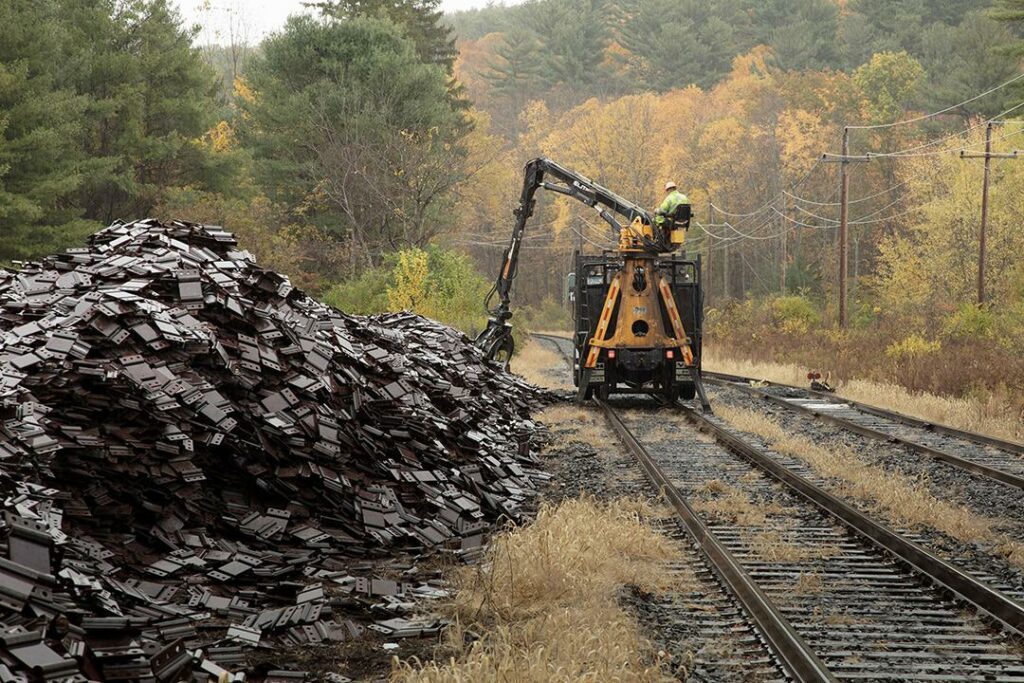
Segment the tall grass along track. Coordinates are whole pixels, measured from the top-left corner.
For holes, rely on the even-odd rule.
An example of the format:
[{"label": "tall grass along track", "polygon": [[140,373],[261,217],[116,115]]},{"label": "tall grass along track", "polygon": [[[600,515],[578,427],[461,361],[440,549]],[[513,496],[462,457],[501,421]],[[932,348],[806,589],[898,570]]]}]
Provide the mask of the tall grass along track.
[{"label": "tall grass along track", "polygon": [[[647,484],[646,488],[663,494],[675,510],[678,524],[664,530],[669,536],[698,550],[682,568],[698,582],[684,599],[690,610],[688,618],[700,621],[699,631],[705,636],[720,642],[721,646],[709,653],[721,661],[701,661],[699,652],[694,667],[720,680],[771,681],[792,680],[802,682],[835,680],[771,602],[764,595],[731,555],[706,527],[660,471],[652,459],[642,457],[643,449],[607,405],[602,405],[611,427],[619,435],[627,449],[636,458]],[[565,360],[571,372],[572,362],[572,343],[560,336],[534,334],[533,336],[552,345]],[[764,646],[766,641],[772,645],[771,651]]]},{"label": "tall grass along track", "polygon": [[[846,680],[1024,681],[1024,659],[1015,641],[1024,627],[1024,609],[1020,604],[844,503],[799,474],[797,463],[782,464],[725,427],[723,421],[686,411],[686,419],[714,436],[718,443],[709,443],[693,434],[665,431],[665,420],[678,422],[678,415],[661,410],[635,420],[637,427],[662,436],[660,442],[644,449],[623,422],[620,436],[631,450],[640,447],[650,461],[644,468],[677,509],[675,497],[690,509],[708,510],[704,517],[693,515],[722,550],[730,555],[760,594],[794,630],[794,642],[805,641],[834,678]],[[766,513],[714,521],[714,505],[689,504],[695,497],[727,491],[761,504]],[[703,550],[708,541],[695,526]],[[777,642],[766,636],[779,654]]]},{"label": "tall grass along track", "polygon": [[794,386],[762,382],[752,378],[716,373],[703,373],[709,383],[738,390],[788,409],[810,415],[866,437],[901,445],[915,451],[935,458],[961,469],[1024,490],[1024,445],[925,421],[895,412]]}]

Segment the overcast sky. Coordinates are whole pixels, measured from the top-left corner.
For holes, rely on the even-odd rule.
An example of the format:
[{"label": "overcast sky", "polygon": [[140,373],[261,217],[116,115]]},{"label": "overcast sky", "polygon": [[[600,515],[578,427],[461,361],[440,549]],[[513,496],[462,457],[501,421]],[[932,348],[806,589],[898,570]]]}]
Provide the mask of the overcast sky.
[{"label": "overcast sky", "polygon": [[[289,15],[305,11],[303,7],[304,0],[171,0],[178,5],[187,24],[199,24],[203,26],[203,31],[199,39],[199,43],[226,42],[233,17],[237,26],[243,27],[249,42],[257,42],[266,35],[282,26]],[[488,5],[487,0],[442,0],[442,8],[448,12]],[[503,4],[515,4],[522,0],[505,0]]]}]

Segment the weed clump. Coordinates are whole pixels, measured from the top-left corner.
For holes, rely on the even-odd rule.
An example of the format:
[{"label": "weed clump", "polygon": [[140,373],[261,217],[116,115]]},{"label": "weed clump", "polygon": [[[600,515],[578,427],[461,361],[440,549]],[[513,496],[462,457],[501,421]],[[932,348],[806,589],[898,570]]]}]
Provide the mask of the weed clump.
[{"label": "weed clump", "polygon": [[447,608],[456,625],[449,632],[450,656],[443,662],[396,661],[392,680],[396,683],[445,683],[515,681],[534,682],[617,681],[643,683],[673,680],[665,672],[660,659],[639,632],[635,621],[618,606],[617,598],[626,585],[651,593],[669,588],[662,564],[674,554],[669,541],[646,523],[648,503],[626,500],[602,504],[588,497],[542,507],[535,522],[497,536],[488,549],[485,562],[478,567],[461,571],[456,578],[457,594]]}]

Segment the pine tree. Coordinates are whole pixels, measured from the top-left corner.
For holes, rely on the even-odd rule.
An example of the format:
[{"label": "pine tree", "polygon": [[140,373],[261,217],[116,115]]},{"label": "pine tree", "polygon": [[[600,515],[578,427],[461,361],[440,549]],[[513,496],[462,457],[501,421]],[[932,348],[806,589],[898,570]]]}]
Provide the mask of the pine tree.
[{"label": "pine tree", "polygon": [[[949,103],[964,101],[979,93],[988,91],[1009,80],[1019,72],[1019,59],[1000,48],[1012,44],[1014,36],[1008,26],[998,23],[978,11],[967,15],[959,26],[953,27],[936,24],[923,35],[923,51],[922,64],[928,73],[929,81],[922,107],[931,110],[945,108]],[[994,116],[1007,109],[1019,100],[1020,90],[1012,87],[998,90],[983,98],[964,105],[953,113],[961,115],[965,120],[978,115]]]},{"label": "pine tree", "polygon": [[67,81],[90,98],[81,143],[89,159],[78,201],[88,217],[106,224],[117,218],[133,218],[149,214],[165,188],[186,185],[217,189],[227,187],[228,181],[195,141],[216,123],[216,82],[214,73],[192,43],[193,33],[182,26],[180,17],[165,0],[57,0],[69,31],[69,40],[80,55],[68,70]]},{"label": "pine tree", "polygon": [[462,114],[451,103],[444,67],[422,62],[413,43],[393,21],[369,18],[320,21],[307,17],[291,17],[283,31],[267,39],[250,69],[250,83],[261,96],[243,104],[246,124],[240,132],[256,160],[257,178],[271,197],[309,216],[346,243],[362,265],[373,265],[385,252],[412,245],[423,246],[448,222],[448,193],[462,177]]},{"label": "pine tree", "polygon": [[65,62],[62,46],[65,38],[61,28],[55,3],[44,0],[8,0],[0,5],[0,24],[3,28],[3,38],[0,42],[0,237],[0,261],[39,256],[76,241],[91,227],[79,219],[80,214],[69,201],[82,181],[77,171],[82,155],[75,142],[80,130],[84,100],[65,86],[54,69]]},{"label": "pine tree", "polygon": [[554,84],[561,84],[577,95],[574,99],[582,99],[597,94],[604,79],[601,63],[604,59],[604,50],[610,42],[611,34],[610,20],[613,16],[610,0],[548,0],[536,3],[533,13],[527,15],[527,27],[537,37],[545,76]]},{"label": "pine tree", "polygon": [[725,48],[733,57],[734,49],[730,34],[718,35],[713,41],[704,42],[701,35],[706,35],[708,21],[716,18],[713,6],[703,11],[689,0],[637,0],[628,11],[628,17],[622,29],[620,40],[626,49],[637,56],[635,67],[641,85],[661,91],[693,84],[710,85],[728,70],[728,60],[721,66],[716,52]]},{"label": "pine tree", "polygon": [[326,16],[342,19],[365,17],[386,19],[401,27],[413,42],[420,57],[426,63],[442,65],[450,75],[458,51],[455,46],[455,39],[448,25],[443,22],[443,13],[440,7],[441,0],[330,0],[313,4]]},{"label": "pine tree", "polygon": [[489,71],[484,76],[498,95],[515,100],[519,105],[518,109],[545,90],[549,83],[543,72],[545,64],[540,43],[531,31],[520,28],[515,28],[502,35],[502,43],[494,51],[497,58],[488,64]]},{"label": "pine tree", "polygon": [[770,43],[776,58],[776,64],[784,70],[824,69],[838,61],[835,39],[838,28],[839,13],[837,5],[831,0],[789,0],[783,13],[776,14],[770,22],[760,18],[754,20],[757,24],[763,23],[772,26]]},{"label": "pine tree", "polygon": [[[1024,0],[997,0],[991,12],[991,17],[997,20],[1007,22],[1017,27],[1024,21]],[[1024,55],[1024,41],[1019,40],[1007,47],[1010,51],[1017,56]]]}]

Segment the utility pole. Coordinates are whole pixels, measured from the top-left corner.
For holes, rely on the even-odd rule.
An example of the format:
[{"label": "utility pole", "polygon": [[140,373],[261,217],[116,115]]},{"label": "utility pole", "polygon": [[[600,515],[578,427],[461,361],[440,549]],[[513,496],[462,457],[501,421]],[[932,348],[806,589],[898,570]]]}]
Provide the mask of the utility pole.
[{"label": "utility pole", "polygon": [[[707,246],[707,262],[705,265],[705,271],[702,275],[702,288],[704,280],[709,284],[705,290],[705,297],[711,298],[711,287],[713,271],[712,265],[713,261],[713,250],[714,244],[712,235],[705,231],[705,242]],[[715,219],[714,207],[711,203],[709,198],[709,225],[714,225]]]},{"label": "utility pole", "polygon": [[724,245],[723,252],[722,268],[723,276],[723,300],[728,300],[730,293],[730,279],[729,275],[730,267],[730,242],[726,241]]},{"label": "utility pole", "polygon": [[992,153],[992,134],[994,125],[1002,122],[996,121],[988,121],[986,130],[985,154],[968,153],[962,150],[959,156],[963,159],[969,159],[984,158],[984,166],[981,217],[979,240],[979,249],[977,283],[977,296],[979,307],[985,303],[986,244],[989,196],[991,159],[1015,159],[1019,157],[1016,150],[1010,153]]},{"label": "utility pole", "polygon": [[[727,235],[722,244],[723,251],[722,262],[723,288],[722,295],[723,302],[729,298],[729,246],[730,242]],[[713,205],[710,209],[711,227],[725,227],[725,223],[720,225],[715,222],[715,210]]]},{"label": "utility pole", "polygon": [[870,162],[870,156],[849,156],[849,127],[844,127],[841,155],[824,154],[822,161],[841,164],[839,254],[838,273],[839,295],[839,328],[845,328],[847,324],[848,237],[849,181],[848,165],[853,162]]},{"label": "utility pole", "polygon": [[780,257],[780,295],[786,296],[786,275],[787,253],[787,235],[789,231],[789,226],[787,218],[786,195],[782,194],[782,211],[780,215],[781,234]]}]

